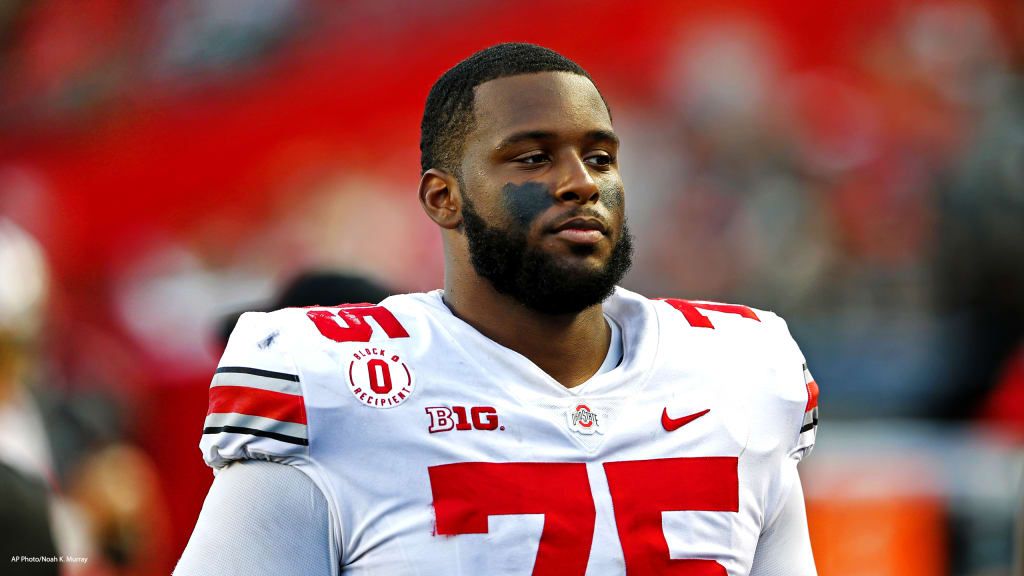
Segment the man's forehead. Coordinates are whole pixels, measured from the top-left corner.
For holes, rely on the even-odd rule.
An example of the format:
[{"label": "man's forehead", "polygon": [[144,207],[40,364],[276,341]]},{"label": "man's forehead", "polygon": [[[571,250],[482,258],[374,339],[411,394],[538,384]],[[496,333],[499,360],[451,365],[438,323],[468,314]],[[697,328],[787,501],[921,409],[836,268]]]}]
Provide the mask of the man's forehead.
[{"label": "man's forehead", "polygon": [[585,76],[564,72],[542,72],[500,78],[483,83],[475,88],[474,112],[477,131],[494,135],[530,128],[557,129],[561,126],[567,129],[579,128],[589,130],[598,129],[611,130],[611,120],[605,103],[594,84]]}]

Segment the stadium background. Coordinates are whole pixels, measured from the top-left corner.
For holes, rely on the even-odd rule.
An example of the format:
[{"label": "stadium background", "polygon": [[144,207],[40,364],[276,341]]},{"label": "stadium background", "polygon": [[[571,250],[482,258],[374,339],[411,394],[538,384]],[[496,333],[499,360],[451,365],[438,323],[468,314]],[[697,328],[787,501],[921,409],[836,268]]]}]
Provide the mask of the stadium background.
[{"label": "stadium background", "polygon": [[39,0],[0,3],[0,214],[31,233],[45,248],[52,273],[46,327],[32,380],[35,393],[57,409],[48,427],[64,499],[73,503],[92,564],[73,573],[166,574],[184,546],[212,477],[197,449],[210,377],[220,351],[219,324],[227,314],[268,303],[289,279],[312,268],[361,273],[399,291],[433,289],[442,279],[439,235],[416,203],[419,122],[426,93],[438,74],[476,49],[504,40],[533,41],[559,50],[589,70],[608,99],[624,146],[620,158],[639,254],[625,285],[649,295],[730,301],[776,310],[787,318],[821,387],[822,423],[817,450],[803,467],[816,560],[822,575],[1009,574],[1014,557],[1014,518],[1020,509],[1024,402],[1024,4],[1014,1],[707,2],[517,1],[372,2],[197,0],[165,3],[141,0]]}]

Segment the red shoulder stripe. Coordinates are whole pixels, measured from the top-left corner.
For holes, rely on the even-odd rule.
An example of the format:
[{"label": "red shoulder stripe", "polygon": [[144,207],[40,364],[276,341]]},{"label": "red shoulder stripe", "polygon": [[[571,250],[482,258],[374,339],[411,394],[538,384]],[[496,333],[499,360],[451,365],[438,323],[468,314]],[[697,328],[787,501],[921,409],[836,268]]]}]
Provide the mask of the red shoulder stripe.
[{"label": "red shoulder stripe", "polygon": [[819,390],[815,380],[809,380],[806,384],[808,395],[808,401],[804,412],[809,411],[818,406],[818,398]]},{"label": "red shoulder stripe", "polygon": [[208,415],[214,413],[237,413],[263,417],[285,422],[307,425],[303,396],[241,386],[215,386],[210,388]]}]

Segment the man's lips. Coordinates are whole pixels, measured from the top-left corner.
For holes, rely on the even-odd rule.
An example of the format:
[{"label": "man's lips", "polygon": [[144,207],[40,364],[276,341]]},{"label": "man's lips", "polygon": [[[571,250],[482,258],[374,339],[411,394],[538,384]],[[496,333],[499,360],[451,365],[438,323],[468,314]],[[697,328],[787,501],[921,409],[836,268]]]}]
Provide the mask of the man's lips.
[{"label": "man's lips", "polygon": [[581,244],[595,244],[603,238],[607,231],[606,225],[601,221],[595,218],[583,218],[577,217],[569,220],[553,228],[553,233],[564,240],[574,243]]},{"label": "man's lips", "polygon": [[607,229],[606,225],[600,220],[596,218],[590,218],[578,217],[565,221],[552,229],[556,233],[570,229],[590,231],[598,231],[602,234],[606,233]]}]

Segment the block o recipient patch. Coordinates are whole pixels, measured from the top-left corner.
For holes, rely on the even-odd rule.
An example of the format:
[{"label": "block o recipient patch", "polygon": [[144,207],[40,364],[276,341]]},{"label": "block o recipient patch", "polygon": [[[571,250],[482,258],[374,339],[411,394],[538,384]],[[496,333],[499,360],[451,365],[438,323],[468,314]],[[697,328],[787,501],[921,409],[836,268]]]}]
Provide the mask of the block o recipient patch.
[{"label": "block o recipient patch", "polygon": [[348,377],[349,389],[357,400],[364,405],[377,408],[391,408],[399,405],[411,396],[415,387],[412,373],[409,368],[402,360],[399,355],[385,349],[368,347],[354,353],[348,369]]}]

